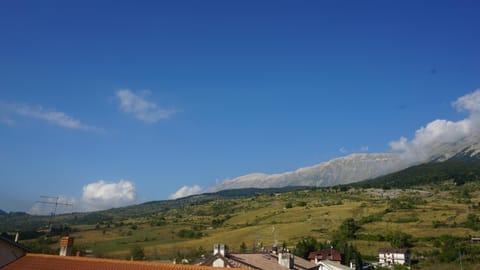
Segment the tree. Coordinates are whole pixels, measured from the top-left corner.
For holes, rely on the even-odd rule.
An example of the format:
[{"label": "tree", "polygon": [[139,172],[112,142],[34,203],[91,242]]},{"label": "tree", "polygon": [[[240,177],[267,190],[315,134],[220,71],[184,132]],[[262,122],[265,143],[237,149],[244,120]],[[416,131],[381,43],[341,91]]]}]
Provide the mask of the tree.
[{"label": "tree", "polygon": [[143,260],[145,257],[144,249],[141,247],[137,245],[134,245],[130,250],[130,255],[132,260]]},{"label": "tree", "polygon": [[411,242],[412,240],[412,235],[398,231],[388,236],[389,240],[392,247],[397,248],[407,248],[412,246]]},{"label": "tree", "polygon": [[441,262],[449,262],[453,261],[458,258],[459,252],[464,252],[465,248],[464,244],[457,240],[459,239],[453,237],[449,235],[442,235],[435,241],[434,246],[440,249],[440,256],[438,256],[438,257]]},{"label": "tree", "polygon": [[355,239],[356,235],[356,232],[361,228],[355,222],[353,218],[346,218],[342,223],[339,228],[337,235],[338,240],[340,240]]},{"label": "tree", "polygon": [[361,255],[356,248],[356,247],[351,244],[344,243],[343,248],[342,246],[341,250],[344,254],[344,260],[343,264],[349,266],[351,262],[355,264],[355,269],[357,269],[361,270],[363,267],[363,260]]},{"label": "tree", "polygon": [[480,220],[475,214],[471,213],[469,214],[468,214],[466,222],[464,222],[464,226],[471,229],[476,231],[480,229]]},{"label": "tree", "polygon": [[307,203],[303,201],[301,201],[297,203],[298,206],[303,207],[307,205]]},{"label": "tree", "polygon": [[306,259],[308,256],[309,252],[316,250],[318,247],[318,243],[316,239],[310,236],[304,238],[296,244],[294,251],[294,254],[298,256]]},{"label": "tree", "polygon": [[240,251],[241,253],[245,253],[247,250],[247,244],[246,246],[245,242],[242,242],[240,246]]}]

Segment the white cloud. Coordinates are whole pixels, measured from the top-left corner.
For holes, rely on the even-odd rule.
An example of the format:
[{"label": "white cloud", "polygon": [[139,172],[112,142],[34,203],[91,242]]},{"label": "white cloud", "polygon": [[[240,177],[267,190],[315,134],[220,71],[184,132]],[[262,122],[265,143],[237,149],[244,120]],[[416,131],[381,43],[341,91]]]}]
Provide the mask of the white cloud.
[{"label": "white cloud", "polygon": [[192,186],[184,186],[182,187],[174,193],[169,196],[169,199],[175,199],[185,197],[192,195],[198,194],[202,192],[203,190],[200,186],[196,185]]},{"label": "white cloud", "polygon": [[448,144],[453,144],[461,142],[474,142],[478,141],[480,133],[480,89],[457,99],[452,105],[459,110],[465,110],[471,113],[466,119],[458,121],[452,121],[440,119],[435,120],[420,128],[415,132],[415,136],[412,140],[402,137],[398,140],[390,143],[390,146],[393,151],[401,153],[404,158],[414,163],[424,161],[445,151],[444,146]]},{"label": "white cloud", "polygon": [[159,107],[156,103],[147,100],[147,98],[150,94],[150,91],[146,90],[136,94],[128,89],[121,89],[116,92],[116,95],[120,103],[120,107],[123,112],[133,115],[138,120],[148,123],[155,123],[163,119],[167,119],[177,111],[174,110],[164,109]]},{"label": "white cloud", "polygon": [[[43,198],[34,204],[28,213],[32,215],[49,215],[53,213],[57,214],[70,213],[78,209],[77,201],[75,198],[62,195],[58,195],[58,196],[54,196]],[[55,208],[55,203],[58,203],[56,209]],[[57,198],[58,197],[58,201]]]},{"label": "white cloud", "polygon": [[136,189],[134,185],[131,181],[125,180],[121,180],[117,183],[107,182],[103,180],[99,180],[99,181],[89,184],[83,187],[82,201],[84,210],[88,211],[108,209],[109,208],[124,206],[134,203],[136,200]]},{"label": "white cloud", "polygon": [[0,102],[1,111],[3,115],[2,116],[2,122],[11,125],[14,123],[14,120],[8,116],[15,115],[25,117],[48,122],[48,123],[65,128],[81,130],[88,131],[93,131],[102,132],[103,129],[87,125],[82,123],[78,120],[74,118],[63,112],[53,110],[45,109],[41,106],[31,106],[23,104],[8,103],[4,103]]},{"label": "white cloud", "polygon": [[340,153],[345,154],[349,151],[344,147],[342,146],[339,150]]},{"label": "white cloud", "polygon": [[361,152],[368,152],[369,151],[369,147],[367,146],[362,146],[360,149]]},{"label": "white cloud", "polygon": [[391,149],[396,152],[400,152],[405,151],[408,147],[408,142],[407,138],[406,138],[402,136],[399,140],[390,142],[390,144],[389,144]]},{"label": "white cloud", "polygon": [[473,92],[459,98],[454,102],[452,104],[457,110],[462,111],[466,111],[464,110],[471,112],[471,113],[480,112],[480,89],[477,89],[477,90]]}]

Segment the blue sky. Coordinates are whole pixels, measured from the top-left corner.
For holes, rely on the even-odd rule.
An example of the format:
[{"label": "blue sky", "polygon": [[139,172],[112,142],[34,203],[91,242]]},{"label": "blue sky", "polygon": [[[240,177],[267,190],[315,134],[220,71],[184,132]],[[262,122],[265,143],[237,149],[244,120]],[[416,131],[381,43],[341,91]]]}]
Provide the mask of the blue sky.
[{"label": "blue sky", "polygon": [[29,211],[41,195],[60,195],[89,211],[96,203],[103,208],[137,202],[165,199],[183,186],[210,187],[219,181],[253,172],[282,172],[314,164],[354,152],[389,152],[389,143],[403,136],[411,139],[419,128],[436,119],[461,120],[466,114],[452,108],[452,102],[480,87],[480,16],[480,2],[474,1],[324,1],[67,1],[1,1],[0,7],[0,208],[9,211]]}]

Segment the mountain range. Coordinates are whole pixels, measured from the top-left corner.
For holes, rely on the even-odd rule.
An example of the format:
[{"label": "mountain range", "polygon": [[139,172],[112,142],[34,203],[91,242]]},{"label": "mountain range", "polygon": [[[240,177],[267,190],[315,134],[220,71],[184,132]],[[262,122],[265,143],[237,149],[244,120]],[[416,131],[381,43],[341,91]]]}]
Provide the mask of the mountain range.
[{"label": "mountain range", "polygon": [[211,188],[209,191],[214,192],[222,190],[248,188],[274,188],[290,186],[302,186],[323,187],[348,184],[374,178],[403,170],[409,167],[419,165],[424,163],[441,162],[453,159],[460,161],[463,160],[480,159],[480,143],[469,140],[461,140],[456,142],[440,144],[434,146],[428,155],[419,152],[418,155],[423,157],[422,159],[412,158],[401,153],[371,153],[353,154],[343,157],[333,159],[313,166],[301,168],[296,170],[283,173],[274,174],[254,173],[227,180]]}]

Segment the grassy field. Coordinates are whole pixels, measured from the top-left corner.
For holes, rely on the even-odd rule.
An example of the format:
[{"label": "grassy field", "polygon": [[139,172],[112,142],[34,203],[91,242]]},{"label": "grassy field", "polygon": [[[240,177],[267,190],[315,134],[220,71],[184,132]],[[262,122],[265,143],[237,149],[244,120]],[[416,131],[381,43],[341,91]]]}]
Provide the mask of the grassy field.
[{"label": "grassy field", "polygon": [[[235,199],[221,199],[189,204],[176,208],[167,209],[136,218],[116,219],[89,225],[84,224],[72,225],[76,248],[82,251],[89,250],[97,256],[105,257],[128,258],[132,247],[138,245],[144,248],[147,260],[172,260],[181,257],[194,259],[202,254],[209,256],[213,243],[226,243],[232,251],[239,251],[242,241],[250,251],[263,245],[268,247],[277,242],[293,249],[298,241],[307,236],[311,236],[321,242],[332,240],[332,236],[346,218],[353,218],[360,226],[357,238],[350,240],[366,258],[375,258],[380,247],[390,247],[390,242],[383,238],[388,235],[398,231],[412,235],[412,251],[415,258],[419,258],[420,263],[415,267],[421,269],[438,269],[438,263],[429,261],[429,255],[441,250],[436,241],[442,234],[457,237],[467,245],[474,245],[467,242],[473,236],[480,236],[480,232],[464,225],[469,214],[480,215],[480,184],[475,182],[468,183],[463,186],[455,186],[453,182],[440,185],[427,186],[412,190],[352,189],[342,191],[338,189],[313,189],[283,193],[275,193]],[[466,270],[480,267],[477,259],[463,262]],[[56,239],[52,237],[50,246],[53,250],[57,248]],[[444,263],[447,270],[458,262]]]}]

